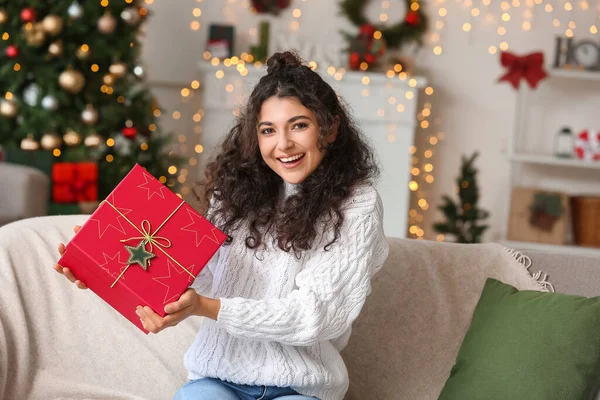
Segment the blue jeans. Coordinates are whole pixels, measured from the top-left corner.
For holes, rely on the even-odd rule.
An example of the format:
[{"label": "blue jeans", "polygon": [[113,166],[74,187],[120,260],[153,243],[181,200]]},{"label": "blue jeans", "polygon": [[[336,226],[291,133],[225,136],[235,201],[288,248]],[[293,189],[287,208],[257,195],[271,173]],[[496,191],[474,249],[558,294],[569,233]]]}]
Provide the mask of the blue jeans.
[{"label": "blue jeans", "polygon": [[213,378],[204,378],[190,381],[177,391],[173,400],[319,400],[314,397],[302,395],[289,388],[282,388],[270,386],[262,386],[240,385]]}]

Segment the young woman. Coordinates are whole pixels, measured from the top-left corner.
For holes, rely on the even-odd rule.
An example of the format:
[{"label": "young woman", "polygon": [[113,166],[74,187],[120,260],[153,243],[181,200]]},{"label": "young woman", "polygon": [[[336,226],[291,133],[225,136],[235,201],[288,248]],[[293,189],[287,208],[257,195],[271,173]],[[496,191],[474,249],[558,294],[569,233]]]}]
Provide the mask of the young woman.
[{"label": "young woman", "polygon": [[[162,318],[147,307],[138,307],[138,314],[147,330],[156,333],[193,315],[207,317],[183,360],[190,380],[175,395],[176,399],[235,400],[265,399],[297,400],[304,399],[341,400],[348,388],[348,374],[340,354],[350,335],[352,322],[356,319],[370,291],[370,280],[387,258],[388,248],[383,229],[382,203],[373,185],[378,171],[372,152],[333,89],[291,52],[274,54],[268,61],[268,72],[255,87],[234,128],[228,133],[214,161],[207,166],[200,198],[211,200],[207,218],[230,236],[230,241],[221,248],[181,298],[165,307],[166,317]],[[80,287],[86,287],[66,269],[54,266]]]}]

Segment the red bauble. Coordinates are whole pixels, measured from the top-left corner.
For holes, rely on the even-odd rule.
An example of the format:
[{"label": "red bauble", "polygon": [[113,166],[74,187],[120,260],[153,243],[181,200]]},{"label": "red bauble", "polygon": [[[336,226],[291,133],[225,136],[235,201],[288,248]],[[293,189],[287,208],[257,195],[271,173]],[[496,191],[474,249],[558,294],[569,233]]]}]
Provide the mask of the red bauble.
[{"label": "red bauble", "polygon": [[5,51],[6,55],[10,58],[13,58],[18,56],[19,52],[17,47],[13,45],[9,45],[6,49]]},{"label": "red bauble", "polygon": [[130,139],[134,139],[137,134],[137,129],[134,127],[126,127],[122,129],[122,134],[126,137]]},{"label": "red bauble", "polygon": [[376,61],[376,59],[374,55],[369,53],[365,55],[365,61],[370,64],[374,64]]},{"label": "red bauble", "polygon": [[30,8],[26,8],[21,11],[20,17],[21,15],[21,20],[25,22],[34,22],[36,19],[36,13],[34,9]]},{"label": "red bauble", "polygon": [[421,19],[419,13],[411,10],[406,16],[405,20],[407,24],[414,26],[419,25]]}]

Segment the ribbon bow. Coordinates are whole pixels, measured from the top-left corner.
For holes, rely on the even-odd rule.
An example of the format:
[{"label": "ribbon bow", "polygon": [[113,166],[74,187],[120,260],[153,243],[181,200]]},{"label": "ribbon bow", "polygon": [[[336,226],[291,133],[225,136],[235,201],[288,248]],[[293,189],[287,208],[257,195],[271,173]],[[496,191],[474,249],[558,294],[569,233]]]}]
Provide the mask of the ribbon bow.
[{"label": "ribbon bow", "polygon": [[[150,251],[152,251],[153,244],[157,245],[157,249],[174,262],[179,267],[193,278],[196,278],[191,272],[184,267],[175,259],[162,248],[169,248],[171,245],[171,241],[164,237],[155,236],[158,231],[162,228],[179,209],[184,204],[183,200],[153,233],[151,233],[151,226],[149,220],[143,220],[139,228],[130,220],[116,207],[107,200],[102,201],[109,205],[134,228],[143,236],[137,237],[133,237],[121,240],[123,243],[133,239],[142,240],[138,246],[139,247],[145,247],[146,243],[150,245]],[[131,264],[128,264],[116,279],[111,286],[111,289],[115,285],[128,269]]]},{"label": "ribbon bow", "polygon": [[141,232],[143,236],[137,237],[133,237],[120,240],[124,243],[133,240],[138,240],[143,239],[144,245],[149,244],[150,253],[153,249],[153,244],[162,247],[167,248],[171,247],[171,242],[167,237],[154,236],[159,231],[160,227],[154,233],[150,233],[151,231],[151,226],[149,220],[143,220],[141,224]]},{"label": "ribbon bow", "polygon": [[516,56],[515,54],[508,52],[501,52],[501,65],[509,70],[498,81],[509,81],[515,89],[519,89],[521,77],[525,79],[531,88],[535,89],[540,81],[548,76],[543,66],[544,62],[544,54],[541,52],[536,52],[523,56]]}]

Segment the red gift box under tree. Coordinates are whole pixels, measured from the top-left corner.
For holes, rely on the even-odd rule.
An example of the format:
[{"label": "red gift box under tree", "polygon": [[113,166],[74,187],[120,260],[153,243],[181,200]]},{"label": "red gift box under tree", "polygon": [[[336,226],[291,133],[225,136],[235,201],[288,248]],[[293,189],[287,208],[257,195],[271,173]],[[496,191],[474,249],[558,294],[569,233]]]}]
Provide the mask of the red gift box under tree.
[{"label": "red gift box under tree", "polygon": [[54,163],[52,167],[52,187],[53,199],[55,203],[73,203],[95,201],[98,199],[98,168],[96,163],[92,162],[81,162],[77,163]]},{"label": "red gift box under tree", "polygon": [[227,236],[140,166],[136,165],[94,212],[67,246],[64,254],[59,261],[60,266],[71,268],[75,276],[124,316],[147,334],[135,312],[137,305],[150,306],[158,315],[165,316],[164,306],[180,297],[223,243]]}]

